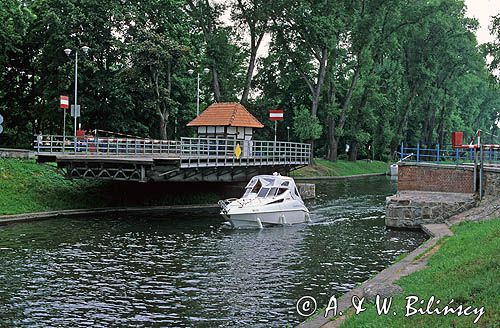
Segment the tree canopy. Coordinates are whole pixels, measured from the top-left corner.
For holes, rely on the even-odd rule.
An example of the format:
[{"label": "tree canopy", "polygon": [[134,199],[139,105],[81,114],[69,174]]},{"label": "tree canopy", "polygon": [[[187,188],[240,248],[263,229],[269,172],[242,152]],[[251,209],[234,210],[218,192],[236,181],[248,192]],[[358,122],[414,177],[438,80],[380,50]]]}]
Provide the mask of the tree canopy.
[{"label": "tree canopy", "polygon": [[[286,140],[288,126],[293,141],[310,141],[314,146],[315,155],[336,161],[349,144],[349,159],[373,157],[384,160],[389,159],[401,142],[430,145],[448,144],[452,130],[463,131],[470,136],[479,128],[495,136],[498,128],[500,101],[500,13],[492,17],[490,29],[496,40],[479,46],[474,35],[478,22],[465,16],[465,4],[460,0],[328,0],[324,1],[280,0],[275,1],[247,0],[214,1],[204,0],[99,1],[93,0],[3,0],[0,5],[0,18],[3,22],[0,32],[0,112],[5,118],[5,132],[0,137],[0,145],[29,146],[35,133],[62,134],[62,111],[58,108],[59,94],[73,95],[75,58],[66,56],[63,50],[68,47],[75,52],[84,45],[90,47],[89,54],[79,53],[78,100],[82,107],[82,128],[90,130],[94,128],[153,138],[173,139],[194,134],[185,125],[196,116],[196,75],[200,75],[201,109],[215,101],[236,101],[242,103],[267,126],[258,137],[272,139],[273,125],[267,119],[268,109],[285,109],[285,120],[278,125],[278,139]],[[73,127],[67,122],[68,134]]]}]

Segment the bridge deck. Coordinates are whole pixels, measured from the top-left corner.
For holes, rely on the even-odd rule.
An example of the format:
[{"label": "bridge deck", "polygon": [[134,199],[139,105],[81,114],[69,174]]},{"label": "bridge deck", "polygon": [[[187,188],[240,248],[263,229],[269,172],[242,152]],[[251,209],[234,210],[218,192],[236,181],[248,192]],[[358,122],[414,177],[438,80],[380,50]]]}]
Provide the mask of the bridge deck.
[{"label": "bridge deck", "polygon": [[183,138],[179,141],[140,139],[124,139],[84,137],[38,136],[34,146],[40,162],[57,162],[59,167],[66,170],[68,177],[146,181],[150,179],[163,180],[173,179],[198,181],[208,180],[223,181],[245,180],[249,174],[262,173],[283,172],[309,164],[310,154],[310,145],[302,143],[206,138]]}]

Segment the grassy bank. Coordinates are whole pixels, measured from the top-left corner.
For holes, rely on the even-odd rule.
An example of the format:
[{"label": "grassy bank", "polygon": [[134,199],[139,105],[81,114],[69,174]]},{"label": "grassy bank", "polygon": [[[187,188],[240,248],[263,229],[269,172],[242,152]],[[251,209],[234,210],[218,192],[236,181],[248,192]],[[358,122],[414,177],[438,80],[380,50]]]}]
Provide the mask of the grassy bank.
[{"label": "grassy bank", "polygon": [[[358,315],[353,315],[340,327],[489,327],[497,327],[500,320],[500,257],[500,219],[495,220],[476,223],[463,223],[452,228],[455,235],[444,241],[438,251],[429,258],[428,268],[410,275],[401,279],[397,282],[403,289],[403,293],[394,298],[389,314],[378,316],[372,303],[366,305],[367,310]],[[425,300],[424,304],[416,303],[410,307],[426,309],[427,301],[433,296],[436,300],[430,309],[442,309],[453,299],[452,307],[456,308],[461,304],[475,308],[484,307],[484,313],[476,324],[472,323],[478,315],[458,316],[450,313],[446,316],[442,315],[416,314],[405,318],[407,301],[405,298],[415,294],[420,300]],[[441,300],[440,304],[436,305],[437,299]]]},{"label": "grassy bank", "polygon": [[163,183],[109,182],[79,179],[71,180],[66,180],[53,166],[36,164],[33,160],[0,159],[0,214],[13,214],[76,208],[81,209],[103,207],[144,206],[190,204],[215,203],[224,192],[223,186],[201,186],[194,184],[187,186]]},{"label": "grassy bank", "polygon": [[338,160],[337,163],[322,159],[315,159],[314,164],[294,171],[290,174],[295,177],[307,177],[330,176],[345,176],[376,173],[384,173],[388,171],[388,163],[377,161],[373,161],[359,160],[355,162],[352,162],[344,160]]}]

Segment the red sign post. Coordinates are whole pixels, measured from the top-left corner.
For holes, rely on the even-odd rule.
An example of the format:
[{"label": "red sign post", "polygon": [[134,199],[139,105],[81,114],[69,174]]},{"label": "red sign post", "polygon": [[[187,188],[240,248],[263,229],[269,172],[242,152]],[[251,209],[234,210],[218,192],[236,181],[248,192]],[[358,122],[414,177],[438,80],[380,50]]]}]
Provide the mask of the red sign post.
[{"label": "red sign post", "polygon": [[269,110],[269,119],[272,121],[276,121],[283,120],[284,118],[284,111],[280,109],[275,109],[277,110]]},{"label": "red sign post", "polygon": [[274,110],[269,110],[269,118],[270,120],[275,122],[275,132],[274,141],[276,147],[277,135],[277,121],[283,120],[284,118],[284,111],[280,109],[276,109]]},{"label": "red sign post", "polygon": [[63,109],[64,114],[63,115],[63,148],[64,150],[65,140],[65,131],[66,113],[66,109],[69,108],[69,97],[67,96],[61,95],[60,98],[60,108]]},{"label": "red sign post", "polygon": [[67,96],[61,95],[60,98],[60,108],[65,109],[69,108],[69,97]]}]

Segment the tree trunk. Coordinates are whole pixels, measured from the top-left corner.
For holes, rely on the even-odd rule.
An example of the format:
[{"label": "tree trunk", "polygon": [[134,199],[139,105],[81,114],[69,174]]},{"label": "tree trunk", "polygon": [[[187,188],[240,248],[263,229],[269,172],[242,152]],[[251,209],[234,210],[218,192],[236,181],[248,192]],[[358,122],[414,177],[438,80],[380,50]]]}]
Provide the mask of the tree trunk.
[{"label": "tree trunk", "polygon": [[167,116],[166,119],[164,115],[161,115],[160,124],[160,137],[162,140],[166,140],[168,139],[167,132],[168,114]]},{"label": "tree trunk", "polygon": [[353,140],[350,144],[349,153],[349,161],[353,161],[354,162],[356,161],[358,156],[358,152],[359,144],[357,140]]},{"label": "tree trunk", "polygon": [[315,141],[313,140],[309,140],[310,148],[311,149],[310,156],[310,161],[309,159],[310,165],[314,165],[314,147]]},{"label": "tree trunk", "polygon": [[[403,113],[401,113],[399,122],[397,123],[397,127],[396,138],[402,138],[402,135],[405,128],[412,103],[417,93],[417,86],[418,85],[414,84],[408,100],[403,110]],[[395,152],[401,141],[402,140],[397,140],[395,138],[391,146],[391,153]]]},{"label": "tree trunk", "polygon": [[357,83],[359,79],[361,68],[359,62],[358,63],[356,67],[352,82],[346,96],[344,103],[342,107],[341,118],[339,124],[339,128],[343,128],[346,118],[347,110],[349,105],[352,98],[353,92],[357,85]]},{"label": "tree trunk", "polygon": [[249,65],[247,70],[247,74],[245,84],[241,98],[240,103],[245,104],[247,104],[248,100],[249,93],[251,85],[252,77],[253,74],[256,57],[256,52],[252,52],[250,56],[250,60]]},{"label": "tree trunk", "polygon": [[215,60],[213,60],[212,76],[213,82],[213,89],[215,102],[220,102],[222,97],[221,96],[220,86],[218,78],[218,75],[215,63]]},{"label": "tree trunk", "polygon": [[311,113],[313,117],[316,117],[320,98],[325,76],[328,57],[328,51],[326,47],[322,48],[320,64],[318,72],[317,82],[314,89],[312,91],[312,98]]},{"label": "tree trunk", "polygon": [[[206,44],[209,44],[210,37],[216,33],[216,23],[211,19],[211,15],[206,13],[210,13],[213,8],[210,6],[210,2],[206,0],[202,2],[200,1],[197,2],[190,0],[186,2],[195,15],[199,25],[202,30],[204,39]],[[214,58],[211,58],[212,62],[212,85],[214,96],[215,102],[220,102],[222,97],[218,78],[218,74],[216,66],[216,62]],[[206,55],[210,58],[210,56]]]},{"label": "tree trunk", "polygon": [[[326,70],[326,66],[328,55],[328,51],[325,46],[322,50],[321,54],[321,58],[317,57],[319,60],[319,68],[317,76],[317,83],[313,84],[302,71],[301,73],[304,80],[308,86],[311,94],[312,100],[311,105],[311,109],[310,111],[313,118],[317,117],[317,112],[322,88],[324,81]],[[310,140],[309,142],[311,146],[311,162],[312,162],[314,150],[314,140]]]},{"label": "tree trunk", "polygon": [[328,158],[331,161],[336,161],[338,156],[338,145],[339,139],[336,132],[337,127],[341,129],[343,128],[346,120],[347,110],[351,100],[354,88],[356,87],[360,74],[360,65],[358,64],[356,68],[354,76],[342,107],[341,110],[340,117],[338,125],[335,119],[332,116],[329,121],[329,137],[328,143],[329,147]]},{"label": "tree trunk", "polygon": [[[332,112],[327,114],[327,147],[328,145],[327,152],[327,160],[333,161],[337,161],[337,147],[335,139],[335,119]],[[334,79],[334,75],[333,70],[331,72],[330,81],[328,85],[327,96],[327,103],[330,108],[334,105],[336,96],[336,87]],[[336,57],[336,53],[334,53],[334,57]],[[331,66],[334,67],[334,65]]]},{"label": "tree trunk", "polygon": [[327,135],[328,147],[327,159],[333,162],[337,160],[337,140],[335,137],[335,120],[333,117],[329,116],[328,121],[328,131]]},{"label": "tree trunk", "polygon": [[363,92],[359,105],[353,108],[350,116],[351,118],[351,128],[355,133],[351,137],[352,139],[350,143],[349,160],[352,161],[356,161],[358,157],[359,141],[356,139],[357,135],[357,131],[361,131],[364,130],[364,120],[362,114],[364,109],[368,102],[369,88],[365,86]]},{"label": "tree trunk", "polygon": [[311,105],[311,111],[312,117],[317,117],[317,113],[319,102],[319,96],[313,95],[313,97]]},{"label": "tree trunk", "polygon": [[338,139],[333,136],[332,135],[332,139],[329,140],[329,149],[330,147],[329,153],[329,157],[328,159],[333,162],[336,162],[338,158]]},{"label": "tree trunk", "polygon": [[245,84],[241,98],[240,103],[245,104],[248,102],[248,98],[251,87],[251,84],[257,55],[257,51],[264,35],[264,32],[259,36],[255,43],[255,37],[254,32],[252,32],[251,39],[251,48],[249,61],[246,76]]},{"label": "tree trunk", "polygon": [[438,128],[438,134],[439,138],[438,141],[440,145],[444,145],[445,124],[445,115],[446,107],[444,101],[441,110]]},{"label": "tree trunk", "polygon": [[155,71],[154,78],[156,86],[156,91],[158,106],[158,113],[160,117],[160,137],[163,141],[168,139],[167,131],[168,121],[170,113],[168,101],[166,100],[170,99],[172,82],[171,79],[171,61],[169,60],[167,64],[166,81],[167,84],[166,95],[161,95],[159,89],[159,72]]}]

